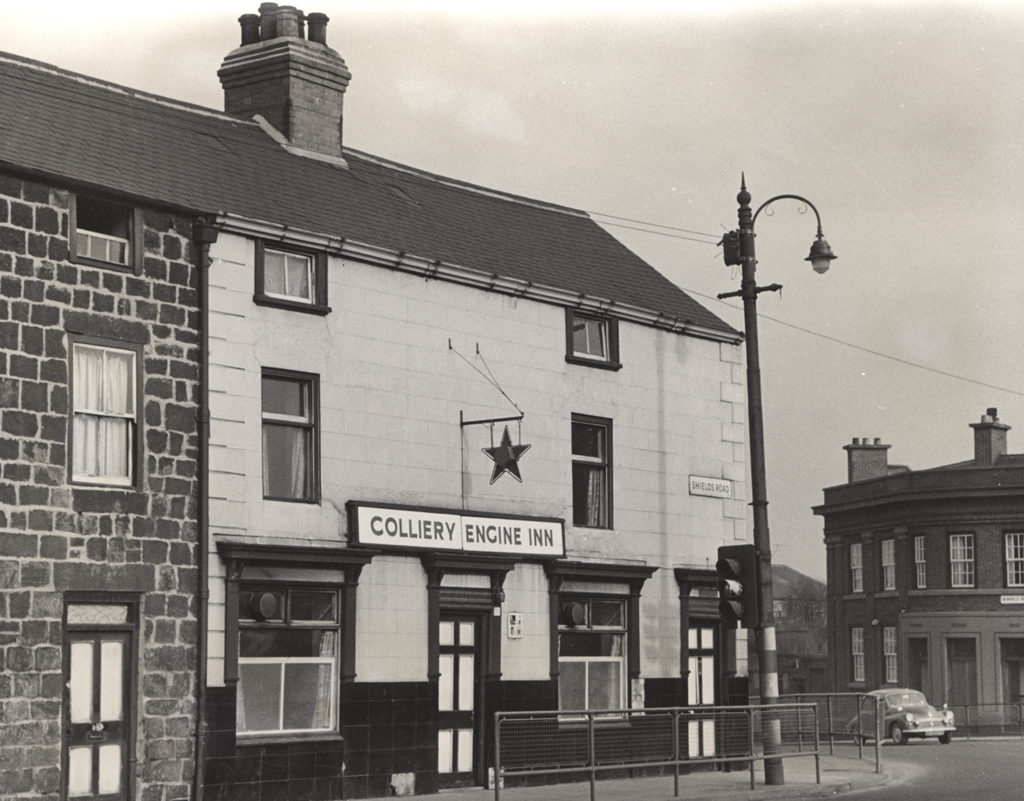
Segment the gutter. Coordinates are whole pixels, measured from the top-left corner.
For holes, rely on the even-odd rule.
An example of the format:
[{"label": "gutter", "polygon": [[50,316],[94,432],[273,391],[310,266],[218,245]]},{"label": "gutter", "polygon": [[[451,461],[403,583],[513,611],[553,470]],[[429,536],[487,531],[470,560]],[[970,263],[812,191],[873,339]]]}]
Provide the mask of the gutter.
[{"label": "gutter", "polygon": [[256,220],[221,211],[214,222],[219,230],[248,237],[320,250],[332,255],[423,277],[469,286],[487,291],[574,309],[586,313],[605,315],[674,333],[735,345],[744,341],[744,334],[734,329],[720,329],[634,305],[436,260],[432,260],[398,250],[368,244],[340,237],[323,235],[290,226]]},{"label": "gutter", "polygon": [[209,444],[210,422],[209,389],[209,246],[217,240],[218,232],[208,221],[200,219],[193,224],[192,238],[197,248],[198,288],[200,351],[199,405],[197,421],[199,457],[199,468],[197,472],[199,479],[197,554],[199,565],[197,627],[198,631],[196,685],[197,708],[196,713],[195,746],[194,801],[202,801],[204,796],[206,751],[208,728],[206,719],[209,585]]}]

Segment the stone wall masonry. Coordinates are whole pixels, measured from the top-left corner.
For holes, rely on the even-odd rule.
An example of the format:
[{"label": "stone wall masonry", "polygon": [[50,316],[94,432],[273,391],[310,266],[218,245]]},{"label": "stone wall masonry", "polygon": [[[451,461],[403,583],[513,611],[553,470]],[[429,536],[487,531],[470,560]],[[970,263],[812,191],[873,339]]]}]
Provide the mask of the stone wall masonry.
[{"label": "stone wall masonry", "polygon": [[[194,769],[197,562],[196,557],[198,347],[197,275],[188,219],[151,210],[144,212],[144,268],[141,275],[72,263],[69,259],[69,192],[0,174],[0,798],[58,799],[60,795],[63,688],[64,594],[70,591],[132,591],[139,600],[136,737],[130,758],[136,759],[133,797],[138,801],[172,801],[188,798]],[[138,488],[93,487],[71,484],[68,467],[69,399],[69,330],[142,344],[142,400],[136,434],[142,439],[141,483]]]}]

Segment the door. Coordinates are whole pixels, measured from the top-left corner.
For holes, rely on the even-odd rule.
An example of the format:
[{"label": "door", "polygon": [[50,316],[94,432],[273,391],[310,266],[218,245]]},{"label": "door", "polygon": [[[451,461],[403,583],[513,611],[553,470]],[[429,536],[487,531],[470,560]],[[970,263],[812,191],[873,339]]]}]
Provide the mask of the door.
[{"label": "door", "polygon": [[[688,706],[709,706],[715,704],[714,681],[716,672],[714,642],[714,629],[709,623],[703,624],[697,621],[692,621],[688,633]],[[694,720],[688,721],[686,736],[689,756],[693,758],[714,756],[716,752],[715,747],[715,722],[712,715],[702,716],[698,714]]]},{"label": "door", "polygon": [[129,797],[128,764],[128,744],[131,740],[128,691],[130,674],[131,633],[124,631],[73,631],[66,635],[65,680],[65,729],[63,741],[64,795],[68,801],[127,801]]},{"label": "door", "polygon": [[948,681],[946,697],[949,706],[962,706],[977,704],[977,677],[976,644],[974,638],[948,638],[946,642],[947,652],[947,675]]},{"label": "door", "polygon": [[908,648],[907,668],[908,687],[919,690],[927,695],[931,693],[931,686],[928,653],[928,639],[914,637],[907,640]]},{"label": "door", "polygon": [[439,625],[439,712],[438,757],[439,789],[479,785],[479,675],[481,668],[478,619],[470,616],[442,614]]}]

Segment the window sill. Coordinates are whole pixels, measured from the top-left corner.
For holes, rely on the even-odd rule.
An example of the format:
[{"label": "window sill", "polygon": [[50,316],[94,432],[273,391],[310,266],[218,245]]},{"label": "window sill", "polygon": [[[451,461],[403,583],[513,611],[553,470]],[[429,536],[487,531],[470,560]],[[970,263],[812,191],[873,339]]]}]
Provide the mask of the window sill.
[{"label": "window sill", "polygon": [[84,256],[79,256],[73,253],[69,254],[69,261],[75,264],[120,272],[128,274],[136,275],[140,274],[141,270],[130,264],[125,264],[117,262],[109,262]]},{"label": "window sill", "polygon": [[96,480],[85,478],[73,477],[69,483],[72,489],[81,490],[117,491],[129,493],[140,492],[142,488],[137,482],[119,482]]},{"label": "window sill", "polygon": [[331,307],[325,305],[305,303],[298,301],[291,301],[286,299],[273,297],[257,293],[253,295],[253,300],[256,305],[280,308],[283,309],[321,316],[325,316],[332,311]]},{"label": "window sill", "polygon": [[320,501],[319,498],[309,499],[272,497],[264,496],[263,499],[265,501],[296,504],[318,505]]},{"label": "window sill", "polygon": [[269,735],[269,734],[252,735],[236,734],[236,747],[240,748],[303,742],[343,742],[344,738],[340,733],[336,732],[309,734],[293,734],[285,733]]},{"label": "window sill", "polygon": [[604,370],[617,371],[622,368],[622,364],[618,362],[596,360],[579,357],[572,355],[566,355],[564,360],[568,363],[583,366],[591,367]]}]

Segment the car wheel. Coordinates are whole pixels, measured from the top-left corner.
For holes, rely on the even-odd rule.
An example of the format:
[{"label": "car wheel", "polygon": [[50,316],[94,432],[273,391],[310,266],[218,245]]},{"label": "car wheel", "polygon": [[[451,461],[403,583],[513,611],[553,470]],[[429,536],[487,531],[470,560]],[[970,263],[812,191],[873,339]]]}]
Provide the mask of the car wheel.
[{"label": "car wheel", "polygon": [[951,742],[953,733],[950,730],[941,734],[938,738],[939,742],[943,744],[948,744]]},{"label": "car wheel", "polygon": [[890,736],[894,744],[899,745],[903,745],[907,744],[908,739],[904,733],[903,728],[897,723],[893,723],[890,728]]}]

